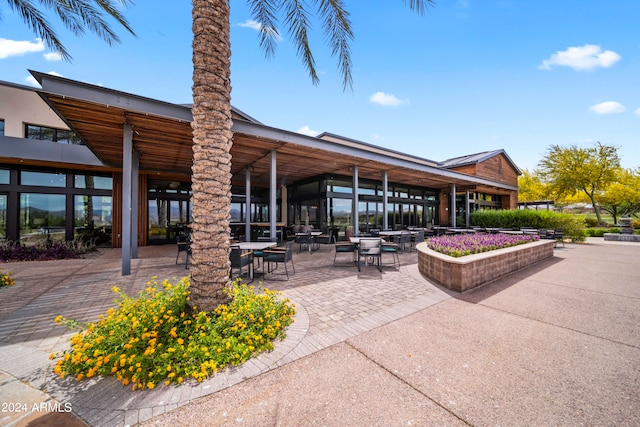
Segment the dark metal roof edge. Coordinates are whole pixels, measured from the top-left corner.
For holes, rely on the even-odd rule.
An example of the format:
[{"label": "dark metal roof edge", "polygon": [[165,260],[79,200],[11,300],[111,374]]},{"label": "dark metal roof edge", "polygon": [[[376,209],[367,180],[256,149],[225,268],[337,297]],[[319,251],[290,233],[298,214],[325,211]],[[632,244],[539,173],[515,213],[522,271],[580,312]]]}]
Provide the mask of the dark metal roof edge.
[{"label": "dark metal roof edge", "polygon": [[[441,166],[445,168],[450,168],[468,165],[473,164],[477,164],[484,161],[501,154],[506,158],[510,165],[516,172],[518,175],[522,175],[521,171],[509,156],[504,149],[498,149],[494,150],[485,152],[466,155],[448,159],[440,163]],[[473,157],[479,154],[485,154],[485,155],[475,160],[463,161],[459,163],[451,164],[447,164],[445,163],[453,161],[456,159],[468,158]]]},{"label": "dark metal roof edge", "polygon": [[98,104],[111,106],[141,113],[191,122],[192,118],[191,108],[183,105],[170,103],[90,84],[35,71],[29,70],[42,87],[41,91],[51,94],[79,99]]},{"label": "dark metal roof edge", "polygon": [[395,154],[404,157],[414,159],[417,161],[430,163],[437,166],[440,162],[428,159],[413,155],[390,149],[382,147],[376,145],[340,135],[329,132],[323,132],[315,137],[323,140],[323,136],[331,137],[342,140],[357,144],[374,149],[378,150],[382,150],[386,152]]},{"label": "dark metal roof edge", "polygon": [[508,189],[517,190],[517,187],[507,185],[494,181],[437,167],[423,164],[424,159],[414,157],[415,160],[408,160],[384,154],[375,153],[369,150],[373,147],[378,150],[392,154],[398,154],[390,150],[353,140],[353,144],[360,144],[361,148],[350,146],[336,142],[309,136],[263,125],[258,125],[247,122],[234,122],[232,130],[234,131],[299,145],[323,150],[388,164],[392,166],[409,168],[448,178],[466,181],[472,183]]}]

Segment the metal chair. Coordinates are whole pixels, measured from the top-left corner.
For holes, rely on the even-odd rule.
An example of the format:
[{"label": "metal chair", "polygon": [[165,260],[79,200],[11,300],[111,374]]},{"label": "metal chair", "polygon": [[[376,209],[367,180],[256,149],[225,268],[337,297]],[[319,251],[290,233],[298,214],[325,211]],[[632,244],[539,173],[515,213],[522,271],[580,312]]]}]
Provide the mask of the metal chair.
[{"label": "metal chair", "polygon": [[358,270],[361,271],[361,259],[364,258],[366,266],[368,260],[371,259],[375,260],[375,264],[380,272],[382,271],[381,266],[381,238],[361,238],[359,242],[358,255]]},{"label": "metal chair", "polygon": [[299,244],[299,248],[298,253],[302,252],[302,247],[305,246],[310,250],[313,250],[314,240],[314,236],[312,236],[311,232],[307,232],[303,234],[297,234],[295,239],[295,243]]},{"label": "metal chair", "polygon": [[[292,241],[288,241],[285,245],[285,250],[276,250],[268,249],[263,251],[263,278],[264,276],[264,265],[267,264],[267,269],[268,273],[272,273],[278,268],[278,264],[281,263],[284,265],[286,280],[289,280],[289,275],[287,267],[287,262],[291,262],[294,275],[295,273],[295,267],[293,261],[293,247],[295,243]],[[271,269],[271,262],[276,264],[275,268]]]},{"label": "metal chair", "polygon": [[188,268],[190,259],[191,251],[191,241],[189,235],[180,235],[176,237],[178,253],[177,251],[176,262],[177,265],[181,252],[185,252],[186,256],[185,265],[185,269]]},{"label": "metal chair", "polygon": [[[253,250],[253,257],[258,260],[258,268],[260,265],[260,261],[263,257],[264,250]],[[277,242],[277,237],[258,237],[257,240],[259,242]]]},{"label": "metal chair", "polygon": [[381,253],[384,254],[391,254],[394,260],[394,267],[396,263],[397,262],[398,267],[400,267],[400,263],[398,251],[399,249],[398,244],[391,242],[382,242],[381,247]]},{"label": "metal chair", "polygon": [[411,236],[411,250],[413,250],[416,248],[417,244],[425,241],[425,231],[424,229],[420,229],[415,232],[415,234]]},{"label": "metal chair", "polygon": [[249,283],[253,282],[253,252],[244,252],[238,248],[231,248],[230,255],[230,260],[231,264],[230,275],[231,281],[234,278],[233,273],[234,269],[238,269],[239,273],[236,277],[242,277],[243,273],[243,269],[246,265],[247,269],[247,278],[251,278]]},{"label": "metal chair", "polygon": [[348,242],[339,242],[335,243],[335,249],[334,260],[333,265],[336,266],[336,262],[337,254],[340,253],[352,253],[351,262],[352,265],[355,260],[355,255],[356,247],[354,243]]},{"label": "metal chair", "polygon": [[409,245],[409,249],[410,249],[411,243],[411,233],[409,232],[401,232],[400,236],[396,236],[395,243],[397,243],[399,248],[399,250],[403,251],[403,252],[407,250],[407,245]]}]

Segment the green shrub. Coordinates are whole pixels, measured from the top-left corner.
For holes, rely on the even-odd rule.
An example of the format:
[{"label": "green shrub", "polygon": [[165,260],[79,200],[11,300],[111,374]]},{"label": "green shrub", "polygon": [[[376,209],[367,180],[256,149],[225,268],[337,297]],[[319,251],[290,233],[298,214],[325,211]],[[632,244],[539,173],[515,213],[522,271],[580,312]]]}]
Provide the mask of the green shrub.
[{"label": "green shrub", "polygon": [[585,226],[589,228],[596,227],[598,224],[598,222],[596,218],[590,217],[586,217],[584,218],[585,224]]},{"label": "green shrub", "polygon": [[73,375],[79,380],[96,376],[114,376],[125,385],[132,384],[132,389],[154,388],[159,382],[180,383],[189,376],[199,382],[228,365],[239,365],[260,352],[273,350],[273,339],[285,337],[284,329],[292,323],[295,309],[288,299],[282,299],[279,292],[264,289],[261,293],[254,292],[254,288],[235,283],[230,291],[231,302],[219,306],[211,313],[187,313],[189,277],[185,277],[176,286],[164,280],[161,291],[155,279],[148,283],[148,287],[134,299],[124,294],[115,286],[112,290],[118,294],[117,308],[111,308],[95,322],[83,327],[76,322],[59,316],[54,320],[69,327],[81,327],[83,331],[70,338],[71,349],[59,354],[51,354],[51,359],[60,358],[53,371],[60,376]]},{"label": "green shrub", "polygon": [[631,221],[631,227],[636,230],[640,230],[640,218],[639,218]]},{"label": "green shrub", "polygon": [[564,237],[573,241],[584,241],[585,236],[584,231],[585,225],[584,218],[575,215],[552,212],[553,211],[540,211],[524,209],[525,210],[481,210],[471,213],[470,218],[471,225],[486,228],[531,228],[542,229],[563,228]]},{"label": "green shrub", "polygon": [[585,230],[585,235],[589,237],[603,237],[605,233],[606,233],[610,232],[608,228],[589,228]]}]

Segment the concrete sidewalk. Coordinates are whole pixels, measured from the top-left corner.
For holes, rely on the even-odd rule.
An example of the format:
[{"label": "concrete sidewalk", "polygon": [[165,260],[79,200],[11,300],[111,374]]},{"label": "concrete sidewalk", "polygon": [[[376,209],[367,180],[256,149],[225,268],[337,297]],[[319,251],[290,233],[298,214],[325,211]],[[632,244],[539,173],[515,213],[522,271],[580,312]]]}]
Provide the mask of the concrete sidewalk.
[{"label": "concrete sidewalk", "polygon": [[[0,382],[0,401],[21,384],[31,392],[48,391],[40,397],[71,405],[74,413],[91,425],[307,425],[408,425],[640,425],[640,416],[640,278],[640,245],[589,240],[587,244],[558,248],[553,258],[471,292],[452,296],[418,275],[413,254],[405,254],[401,269],[385,268],[382,274],[367,269],[358,275],[352,269],[330,267],[334,254],[296,254],[296,280],[267,284],[272,288],[279,288],[298,305],[298,316],[285,341],[277,344],[274,352],[262,355],[237,369],[224,371],[201,384],[166,387],[144,392],[130,392],[110,378],[92,382],[61,381],[52,376],[45,349],[65,346],[65,333],[49,325],[47,334],[37,330],[56,316],[79,291],[91,288],[91,297],[85,296],[84,315],[95,318],[108,304],[104,299],[113,283],[132,292],[147,272],[183,274],[168,255],[138,260],[133,277],[121,278],[104,256],[96,260],[71,261],[59,275],[49,272],[49,288],[29,301],[15,301],[15,289],[1,291],[3,302],[0,314],[0,369],[11,375]],[[26,289],[39,272],[22,270],[14,274]],[[15,423],[16,419],[4,419],[0,416],[0,425]],[[96,282],[107,288],[104,298]],[[13,425],[27,425],[24,418]]]}]

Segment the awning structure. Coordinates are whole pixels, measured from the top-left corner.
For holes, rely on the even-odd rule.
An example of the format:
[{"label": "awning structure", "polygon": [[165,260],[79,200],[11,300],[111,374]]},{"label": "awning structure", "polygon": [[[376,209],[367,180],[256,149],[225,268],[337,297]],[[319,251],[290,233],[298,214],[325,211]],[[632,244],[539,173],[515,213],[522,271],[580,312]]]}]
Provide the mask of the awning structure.
[{"label": "awning structure", "polygon": [[[42,73],[31,71],[42,87],[40,95],[106,166],[121,168],[123,164],[123,128],[126,123],[132,126],[133,149],[139,153],[139,173],[161,172],[191,175],[192,153],[191,110],[189,106],[168,103]],[[380,180],[382,171],[387,171],[390,181],[411,185],[419,185],[443,189],[455,184],[458,190],[489,188],[495,193],[512,191],[518,188],[493,181],[441,168],[434,162],[355,141],[317,138],[282,130],[234,117],[233,123],[232,172],[234,179],[244,183],[245,170],[250,166],[252,185],[268,187],[270,174],[270,153],[276,149],[278,157],[276,179],[281,186],[301,179],[325,173],[350,176],[353,166],[358,166],[360,179]]]}]

